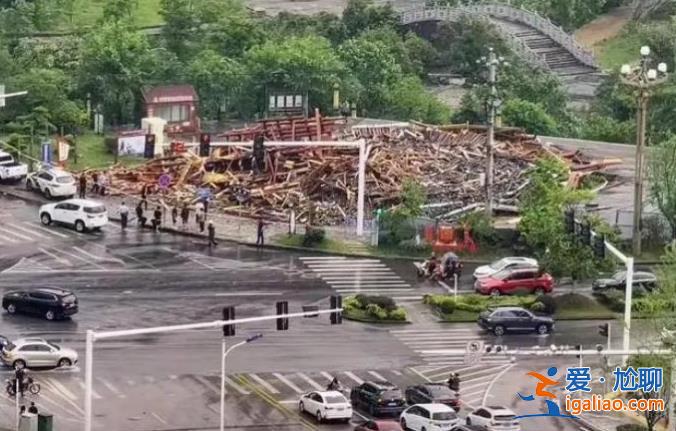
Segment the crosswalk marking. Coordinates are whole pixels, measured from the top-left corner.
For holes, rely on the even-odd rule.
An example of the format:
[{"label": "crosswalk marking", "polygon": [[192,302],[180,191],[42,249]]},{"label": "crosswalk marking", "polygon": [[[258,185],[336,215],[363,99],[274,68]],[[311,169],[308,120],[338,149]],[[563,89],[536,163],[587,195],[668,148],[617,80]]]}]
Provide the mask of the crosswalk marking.
[{"label": "crosswalk marking", "polygon": [[344,374],[354,381],[359,385],[363,383],[363,380],[361,379],[353,373],[349,371],[346,371],[342,373]]},{"label": "crosswalk marking", "polygon": [[279,394],[280,392],[270,384],[256,374],[250,372],[249,376],[270,392],[274,394]]},{"label": "crosswalk marking", "polygon": [[23,227],[17,224],[11,223],[7,223],[7,225],[20,230],[31,235],[36,235],[42,238],[50,238],[49,236],[34,230],[30,230]]},{"label": "crosswalk marking", "polygon": [[67,255],[81,261],[85,262],[85,263],[96,267],[100,269],[105,269],[104,267],[95,262],[90,261],[78,255],[71,253],[68,252],[64,250],[59,250],[60,253]]},{"label": "crosswalk marking", "polygon": [[331,382],[334,378],[334,376],[330,375],[328,372],[322,371],[319,373],[329,381],[327,382]]},{"label": "crosswalk marking", "polygon": [[68,398],[74,401],[77,401],[77,397],[64,385],[60,382],[57,380],[53,378],[48,378],[46,379],[45,379],[47,383],[53,386],[57,391],[58,392],[64,395]]},{"label": "crosswalk marking", "polygon": [[282,382],[288,386],[297,393],[301,394],[305,392],[302,390],[291,381],[282,375],[278,373],[272,373],[278,380]]},{"label": "crosswalk marking", "polygon": [[28,241],[35,241],[35,239],[31,237],[15,232],[13,232],[10,230],[3,228],[0,227],[0,231],[4,232],[15,237]]},{"label": "crosswalk marking", "polygon": [[244,395],[248,395],[251,393],[250,392],[243,388],[229,377],[225,375],[224,379],[228,385],[232,387],[241,394]]},{"label": "crosswalk marking", "polygon": [[69,238],[69,236],[60,232],[59,232],[54,229],[50,229],[43,227],[36,223],[25,221],[27,222],[23,222],[24,224],[29,225],[33,228],[36,229],[49,233],[49,234],[63,238]]},{"label": "crosswalk marking", "polygon": [[56,255],[43,248],[38,248],[38,250],[54,259],[63,264],[68,266],[72,266],[71,262]]},{"label": "crosswalk marking", "polygon": [[98,382],[99,380],[106,388],[112,392],[117,396],[120,398],[126,398],[126,396],[122,393],[111,383],[104,379],[100,378],[98,378]]},{"label": "crosswalk marking", "polygon": [[315,390],[321,391],[325,389],[325,388],[320,385],[316,382],[306,375],[298,371],[297,375],[302,379],[312,386]]},{"label": "crosswalk marking", "polygon": [[[85,382],[78,378],[77,381],[78,385],[84,390],[86,387]],[[92,387],[92,395],[94,399],[102,399],[102,398]]]},{"label": "crosswalk marking", "polygon": [[98,261],[103,260],[105,259],[101,257],[93,254],[92,254],[81,248],[76,246],[74,246],[71,248],[84,255]]},{"label": "crosswalk marking", "polygon": [[196,375],[193,377],[208,389],[217,394],[220,394],[220,388],[208,381],[208,379],[203,376]]},{"label": "crosswalk marking", "polygon": [[0,235],[0,239],[6,242],[12,243],[16,243],[19,242],[15,239],[2,235]]},{"label": "crosswalk marking", "polygon": [[299,257],[299,260],[304,261],[312,261],[316,260],[320,261],[329,260],[344,260],[348,259],[344,256],[302,256],[304,257]]},{"label": "crosswalk marking", "polygon": [[368,371],[368,373],[375,377],[377,379],[381,381],[387,381],[387,379],[380,374],[374,371]]}]

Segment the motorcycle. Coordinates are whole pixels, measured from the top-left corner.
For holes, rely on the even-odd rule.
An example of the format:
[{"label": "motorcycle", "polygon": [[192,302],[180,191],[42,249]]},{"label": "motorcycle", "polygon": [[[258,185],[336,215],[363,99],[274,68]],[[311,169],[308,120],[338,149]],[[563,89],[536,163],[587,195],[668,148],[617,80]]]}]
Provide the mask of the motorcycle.
[{"label": "motorcycle", "polygon": [[[27,391],[32,394],[35,395],[39,393],[41,388],[39,384],[34,382],[32,378],[29,376],[23,384],[24,393]],[[6,380],[6,391],[8,395],[12,396],[16,396],[16,382],[11,380]]]},{"label": "motorcycle", "polygon": [[421,263],[417,262],[413,263],[416,267],[418,277],[421,278],[427,277],[435,281],[452,281],[455,274],[460,278],[462,274],[463,264],[454,253],[449,252],[445,254],[441,260],[437,262],[437,265],[432,274],[429,274],[428,268],[429,264],[429,259]]}]

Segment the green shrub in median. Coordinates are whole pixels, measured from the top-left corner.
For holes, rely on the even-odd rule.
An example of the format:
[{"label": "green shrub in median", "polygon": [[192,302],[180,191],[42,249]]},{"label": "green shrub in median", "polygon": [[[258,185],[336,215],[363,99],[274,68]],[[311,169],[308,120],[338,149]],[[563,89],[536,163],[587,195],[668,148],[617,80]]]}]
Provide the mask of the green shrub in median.
[{"label": "green shrub in median", "polygon": [[479,313],[493,307],[508,306],[516,306],[530,309],[537,300],[535,296],[531,295],[527,296],[505,296],[495,297],[472,294],[459,295],[456,300],[452,295],[424,295],[423,302],[436,308],[444,314],[452,314],[456,309],[470,312]]},{"label": "green shrub in median", "polygon": [[370,318],[383,321],[407,321],[407,315],[405,309],[397,306],[395,302],[392,298],[383,296],[355,295],[357,296],[346,298],[343,302],[344,312],[348,318],[352,315],[354,316],[365,315]]},{"label": "green shrub in median", "polygon": [[303,238],[302,245],[306,247],[313,247],[320,244],[324,241],[325,237],[325,230],[323,229],[310,226],[306,226],[305,231]]}]

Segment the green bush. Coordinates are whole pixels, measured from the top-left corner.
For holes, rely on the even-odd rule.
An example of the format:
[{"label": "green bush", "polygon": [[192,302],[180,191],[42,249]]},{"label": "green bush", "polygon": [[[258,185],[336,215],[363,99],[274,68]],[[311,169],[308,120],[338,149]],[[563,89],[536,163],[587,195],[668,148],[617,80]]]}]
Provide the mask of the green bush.
[{"label": "green bush", "polygon": [[399,242],[398,247],[403,252],[415,254],[431,254],[432,250],[431,246],[427,242],[421,241],[419,245],[414,237],[413,239],[405,240]]},{"label": "green bush", "polygon": [[388,312],[376,304],[373,303],[366,305],[365,309],[368,314],[380,320],[386,320],[388,316]]},{"label": "green bush", "polygon": [[406,321],[407,317],[407,315],[405,309],[401,307],[397,307],[396,309],[390,312],[389,313],[389,318],[390,320],[399,321]]},{"label": "green bush", "polygon": [[552,315],[556,312],[557,307],[556,300],[551,296],[545,295],[541,295],[536,298],[536,302],[542,303],[545,308],[541,311],[547,314]]},{"label": "green bush", "polygon": [[611,311],[618,312],[623,312],[625,304],[624,299],[625,295],[623,291],[618,290],[614,289],[607,289],[607,290],[600,292],[595,293],[595,295],[601,303],[608,307]]},{"label": "green bush", "polygon": [[355,300],[359,303],[359,308],[363,309],[367,309],[368,305],[376,305],[381,308],[388,312],[395,310],[397,307],[395,301],[391,297],[381,296],[372,296],[359,294],[355,296]]},{"label": "green bush", "polygon": [[536,313],[544,313],[546,308],[545,304],[541,303],[543,302],[536,301],[530,306],[530,310]]},{"label": "green bush", "polygon": [[502,296],[497,298],[473,294],[459,295],[456,301],[452,295],[425,295],[423,299],[424,303],[432,306],[447,314],[453,313],[456,309],[464,311],[478,313],[494,307],[505,306],[517,306],[525,308],[530,308],[536,301],[535,296]]},{"label": "green bush", "polygon": [[323,229],[310,226],[306,226],[304,235],[302,243],[304,247],[313,247],[320,244],[324,241],[325,237],[325,230]]},{"label": "green bush", "polygon": [[496,233],[491,220],[484,211],[480,212],[472,212],[465,215],[460,219],[460,223],[470,226],[472,238],[481,245],[491,245],[496,243]]}]

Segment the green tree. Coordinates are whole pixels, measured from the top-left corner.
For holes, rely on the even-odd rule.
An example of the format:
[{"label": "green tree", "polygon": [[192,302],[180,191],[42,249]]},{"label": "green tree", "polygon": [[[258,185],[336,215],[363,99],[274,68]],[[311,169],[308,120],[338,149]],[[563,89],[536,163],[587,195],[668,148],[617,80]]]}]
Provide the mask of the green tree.
[{"label": "green tree", "polygon": [[260,25],[250,17],[248,13],[242,8],[241,10],[227,14],[221,17],[216,21],[202,24],[201,29],[206,36],[206,45],[220,53],[226,56],[239,57],[251,47],[260,43],[266,38]]},{"label": "green tree", "polygon": [[201,114],[208,118],[220,118],[223,106],[232,107],[234,102],[239,95],[244,72],[243,68],[237,61],[222,56],[212,50],[206,50],[199,53],[189,65],[187,74],[190,82],[194,85],[200,97]]},{"label": "green tree", "polygon": [[650,194],[653,201],[670,226],[671,230],[672,238],[676,240],[676,136],[672,136],[671,138],[652,148],[649,154],[649,166],[648,173],[650,185]]},{"label": "green tree", "polygon": [[419,78],[413,75],[409,75],[394,82],[390,85],[387,91],[387,99],[385,105],[382,109],[384,116],[405,121],[411,120],[415,120],[433,124],[444,124],[448,122],[451,114],[450,108],[440,101],[432,94],[427,91]]},{"label": "green tree", "polygon": [[106,0],[103,7],[103,12],[101,22],[104,23],[112,21],[132,21],[134,16],[134,10],[138,0]]},{"label": "green tree", "polygon": [[[660,389],[656,391],[646,392],[642,390],[627,393],[627,399],[648,400],[660,399],[669,400],[669,388],[671,380],[671,358],[667,356],[652,354],[639,355],[631,356],[628,361],[628,365],[635,369],[640,368],[661,368],[663,372],[662,379],[663,383]],[[641,413],[646,422],[648,431],[653,431],[658,422],[667,416],[668,411],[663,411],[647,410]]]},{"label": "green tree", "polygon": [[397,13],[389,3],[383,6],[375,6],[373,0],[349,0],[347,5],[343,12],[342,19],[348,36],[353,37],[365,31],[381,27],[389,27],[396,28],[399,24],[399,18]]},{"label": "green tree", "polygon": [[502,117],[505,124],[523,128],[530,133],[541,135],[551,135],[556,133],[556,121],[546,113],[544,109],[541,105],[520,99],[511,99],[505,103],[502,112]]},{"label": "green tree", "polygon": [[176,54],[179,58],[183,58],[187,57],[190,49],[190,42],[192,39],[194,30],[198,25],[198,20],[195,11],[194,0],[160,0],[160,13],[165,23],[162,32],[162,36],[168,49]]},{"label": "green tree", "polygon": [[282,11],[273,18],[265,21],[266,27],[266,32],[270,38],[279,37],[318,35],[330,40],[332,44],[337,45],[343,42],[347,37],[345,27],[342,20],[339,16],[329,13],[323,12],[313,15],[298,14]]}]

